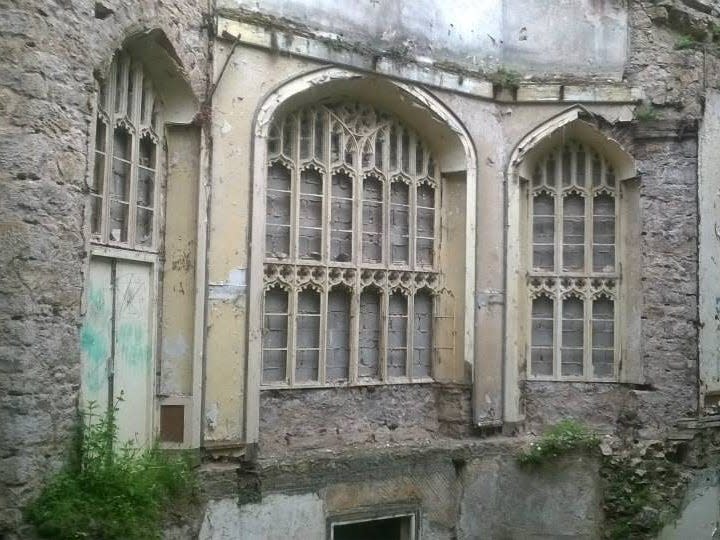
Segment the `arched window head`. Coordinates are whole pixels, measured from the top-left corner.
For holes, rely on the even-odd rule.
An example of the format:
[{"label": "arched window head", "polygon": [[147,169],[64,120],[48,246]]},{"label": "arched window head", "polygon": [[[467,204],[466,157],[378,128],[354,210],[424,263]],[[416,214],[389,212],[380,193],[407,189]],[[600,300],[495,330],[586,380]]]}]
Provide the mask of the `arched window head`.
[{"label": "arched window head", "polygon": [[621,278],[618,244],[619,186],[613,165],[600,150],[579,140],[569,139],[561,142],[535,158],[528,181],[528,234],[527,256],[530,330],[529,334],[528,371],[529,378],[573,380],[599,380],[616,378],[618,371],[618,351],[615,328],[618,317],[615,308],[615,301]]},{"label": "arched window head", "polygon": [[90,188],[91,202],[91,237],[93,242],[141,250],[154,250],[157,243],[156,219],[158,204],[158,185],[157,179],[159,138],[157,132],[159,104],[151,81],[142,64],[124,53],[117,53],[112,63],[108,77],[101,85],[98,99],[94,145],[94,169]]},{"label": "arched window head", "polygon": [[[268,131],[265,206],[265,343],[278,336],[277,326],[285,329],[280,347],[264,347],[263,384],[286,386],[429,380],[432,375],[434,306],[442,275],[438,258],[440,191],[439,170],[431,150],[421,136],[391,115],[364,103],[342,102],[305,107],[276,119]],[[267,310],[278,296],[278,286],[286,291],[287,309],[282,315]],[[291,323],[280,326],[278,317],[286,317]]]}]

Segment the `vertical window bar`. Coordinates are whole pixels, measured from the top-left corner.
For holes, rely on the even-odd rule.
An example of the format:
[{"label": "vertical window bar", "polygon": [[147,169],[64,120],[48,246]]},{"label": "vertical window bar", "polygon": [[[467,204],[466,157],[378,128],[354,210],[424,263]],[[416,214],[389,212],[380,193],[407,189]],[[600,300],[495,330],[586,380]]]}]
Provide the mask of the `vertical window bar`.
[{"label": "vertical window bar", "polygon": [[288,340],[288,324],[289,304],[287,291],[276,288],[272,288],[265,291],[264,302],[263,354],[263,383],[287,382]]},{"label": "vertical window bar", "polygon": [[554,336],[554,299],[544,294],[533,299],[531,308],[530,371],[531,375],[535,376],[552,377],[554,369],[554,355],[553,350],[555,341]]},{"label": "vertical window bar", "polygon": [[562,300],[562,331],[561,354],[561,376],[579,377],[582,376],[584,363],[583,354],[585,341],[584,337],[585,315],[583,299],[574,296],[570,296]]},{"label": "vertical window bar", "polygon": [[321,330],[322,296],[319,292],[308,288],[299,291],[297,297],[297,314],[295,318],[296,333],[295,338],[295,350],[296,354],[295,377],[296,382],[318,382],[320,373]]},{"label": "vertical window bar", "polygon": [[388,377],[391,378],[403,377],[407,376],[408,327],[408,297],[399,291],[392,291],[389,296],[388,315],[388,332],[387,337],[388,341],[387,348],[388,354],[387,363]]},{"label": "vertical window bar", "polygon": [[607,378],[615,376],[615,312],[613,300],[604,296],[601,296],[594,299],[592,303],[592,367],[594,376],[600,378]]}]

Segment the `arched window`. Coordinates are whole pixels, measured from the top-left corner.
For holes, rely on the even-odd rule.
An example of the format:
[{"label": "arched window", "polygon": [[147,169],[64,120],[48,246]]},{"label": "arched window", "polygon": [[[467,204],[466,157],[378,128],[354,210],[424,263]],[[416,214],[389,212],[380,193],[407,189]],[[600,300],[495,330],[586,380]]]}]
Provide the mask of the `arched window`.
[{"label": "arched window", "polygon": [[157,180],[159,139],[156,131],[158,123],[158,104],[151,80],[146,74],[142,64],[133,60],[129,55],[122,53],[116,55],[112,63],[108,79],[102,84],[98,100],[95,139],[95,161],[91,187],[91,233],[93,242],[140,250],[153,250],[157,244],[156,216],[157,212],[158,184]]},{"label": "arched window", "polygon": [[393,117],[366,104],[347,102],[306,107],[275,120],[268,135],[264,265],[265,283],[262,381],[265,386],[318,386],[345,383],[431,381],[433,361],[433,311],[442,276],[438,266],[440,184],[439,171],[431,151],[422,138]]},{"label": "arched window", "polygon": [[621,288],[619,233],[620,187],[612,164],[593,147],[580,141],[571,139],[557,145],[538,157],[531,168],[532,177],[528,183],[527,283],[530,329],[528,343],[528,377],[536,379],[571,380],[612,380],[618,378],[619,358],[617,295]]}]

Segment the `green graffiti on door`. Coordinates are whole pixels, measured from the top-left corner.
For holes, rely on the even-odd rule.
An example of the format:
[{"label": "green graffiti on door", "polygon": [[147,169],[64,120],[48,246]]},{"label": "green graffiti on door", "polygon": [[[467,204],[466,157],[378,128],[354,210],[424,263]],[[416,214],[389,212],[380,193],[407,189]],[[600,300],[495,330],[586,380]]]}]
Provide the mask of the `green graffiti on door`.
[{"label": "green graffiti on door", "polygon": [[117,333],[116,343],[117,351],[117,357],[128,364],[130,367],[141,370],[150,366],[150,349],[147,329],[144,325],[135,323],[124,323],[119,326]]},{"label": "green graffiti on door", "polygon": [[89,390],[94,392],[99,390],[106,382],[105,372],[108,358],[110,354],[108,340],[106,335],[101,331],[99,331],[86,321],[81,330],[81,347],[86,360],[85,365],[86,383]]}]

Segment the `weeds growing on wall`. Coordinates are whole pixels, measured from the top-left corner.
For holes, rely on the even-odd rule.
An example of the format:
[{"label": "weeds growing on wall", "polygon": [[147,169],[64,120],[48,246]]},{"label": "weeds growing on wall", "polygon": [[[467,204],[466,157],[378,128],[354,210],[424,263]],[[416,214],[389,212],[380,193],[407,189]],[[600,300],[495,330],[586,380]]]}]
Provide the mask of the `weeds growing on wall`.
[{"label": "weeds growing on wall", "polygon": [[659,117],[657,109],[650,103],[644,103],[636,108],[635,113],[635,118],[640,122],[649,122],[657,120]]},{"label": "weeds growing on wall", "polygon": [[117,408],[109,410],[105,417],[95,414],[93,406],[82,416],[68,464],[49,481],[40,495],[28,508],[27,517],[42,537],[64,540],[79,539],[147,539],[160,538],[162,516],[169,503],[190,499],[196,496],[196,480],[189,456],[170,456],[157,448],[139,449],[129,445],[118,445],[116,416]]},{"label": "weeds growing on wall", "polygon": [[629,538],[641,540],[655,538],[664,525],[675,519],[680,512],[680,505],[687,487],[688,475],[683,473],[678,465],[668,460],[662,448],[645,451],[643,455],[631,454],[606,456],[601,463],[601,475],[603,483],[603,507],[605,518],[604,538],[611,540],[624,540]]},{"label": "weeds growing on wall", "polygon": [[600,441],[596,433],[592,431],[585,426],[573,420],[563,420],[545,432],[540,439],[531,443],[528,449],[519,454],[518,459],[522,465],[538,465],[561,456],[575,450],[590,450],[598,446]]}]

